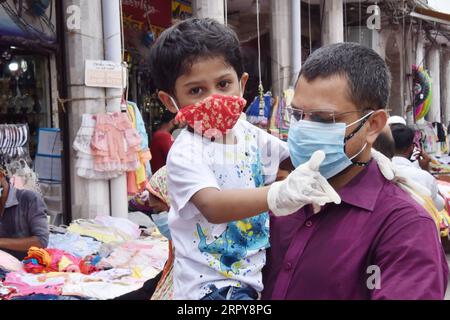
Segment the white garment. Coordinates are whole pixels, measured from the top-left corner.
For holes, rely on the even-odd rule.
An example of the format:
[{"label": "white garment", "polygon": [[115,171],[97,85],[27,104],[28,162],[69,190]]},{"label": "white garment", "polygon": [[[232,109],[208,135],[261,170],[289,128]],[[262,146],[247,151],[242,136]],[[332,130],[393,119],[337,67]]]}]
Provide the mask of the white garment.
[{"label": "white garment", "polygon": [[245,121],[239,120],[232,130],[238,144],[228,145],[212,142],[184,129],[173,145],[168,156],[167,163],[169,196],[172,204],[169,214],[169,225],[175,250],[174,275],[174,299],[200,299],[211,291],[211,284],[218,288],[229,286],[250,286],[261,293],[263,288],[261,271],[266,261],[265,249],[269,247],[269,217],[267,212],[251,218],[226,224],[210,224],[190,200],[195,193],[204,188],[229,189],[238,189],[253,188],[272,183],[276,178],[280,162],[289,156],[286,143]]},{"label": "white garment", "polygon": [[409,159],[402,157],[396,156],[392,158],[392,161],[397,168],[398,171],[403,175],[410,178],[417,183],[429,190],[434,203],[437,209],[440,211],[444,209],[444,201],[438,193],[438,187],[436,179],[428,172],[422,169],[417,167],[417,164],[413,163]]}]

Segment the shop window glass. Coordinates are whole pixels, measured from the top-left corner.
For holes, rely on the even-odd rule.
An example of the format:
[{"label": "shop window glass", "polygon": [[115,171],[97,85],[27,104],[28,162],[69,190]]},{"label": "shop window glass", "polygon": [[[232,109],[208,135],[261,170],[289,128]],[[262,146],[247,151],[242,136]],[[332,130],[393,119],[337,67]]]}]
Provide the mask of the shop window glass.
[{"label": "shop window glass", "polygon": [[28,123],[30,132],[30,154],[33,160],[36,152],[38,127],[51,127],[50,118],[51,114],[49,70],[47,56],[34,54],[12,54],[10,60],[0,62],[0,123]]}]

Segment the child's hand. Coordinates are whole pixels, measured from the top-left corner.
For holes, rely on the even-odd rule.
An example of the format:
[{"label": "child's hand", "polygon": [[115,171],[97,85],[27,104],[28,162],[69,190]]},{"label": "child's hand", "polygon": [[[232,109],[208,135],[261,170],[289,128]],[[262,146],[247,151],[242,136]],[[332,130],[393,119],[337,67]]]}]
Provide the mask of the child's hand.
[{"label": "child's hand", "polygon": [[156,212],[158,213],[166,211],[169,211],[169,206],[167,206],[167,204],[155,196],[151,194],[149,194],[148,202],[150,207]]},{"label": "child's hand", "polygon": [[307,204],[317,204],[321,206],[326,203],[333,202],[338,204],[342,201],[339,196],[324,177],[320,174],[319,169],[320,165],[325,158],[324,152],[319,150],[314,153],[308,162],[298,167],[283,181],[276,182],[271,185],[269,190],[267,199],[270,210],[277,216],[282,216],[294,213]]}]

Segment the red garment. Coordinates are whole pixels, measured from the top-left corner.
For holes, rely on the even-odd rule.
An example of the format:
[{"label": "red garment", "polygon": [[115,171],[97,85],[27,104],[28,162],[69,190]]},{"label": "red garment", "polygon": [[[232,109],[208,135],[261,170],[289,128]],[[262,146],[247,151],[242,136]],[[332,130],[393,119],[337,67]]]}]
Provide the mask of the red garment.
[{"label": "red garment", "polygon": [[162,167],[166,165],[167,156],[172,145],[174,141],[173,137],[169,132],[161,130],[157,130],[153,135],[150,150],[152,156],[151,163],[151,168],[153,173],[160,169]]}]

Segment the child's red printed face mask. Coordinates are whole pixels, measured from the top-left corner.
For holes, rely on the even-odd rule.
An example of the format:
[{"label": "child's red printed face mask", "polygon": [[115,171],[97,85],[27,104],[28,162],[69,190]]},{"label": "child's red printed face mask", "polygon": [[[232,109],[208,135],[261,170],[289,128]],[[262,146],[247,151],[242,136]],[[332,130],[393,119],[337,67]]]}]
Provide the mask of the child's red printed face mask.
[{"label": "child's red printed face mask", "polygon": [[209,138],[219,134],[226,135],[230,129],[232,129],[238,120],[246,104],[246,100],[242,97],[234,96],[213,95],[195,104],[184,107],[179,111],[175,119],[180,122],[185,123],[195,130],[195,132]]}]

